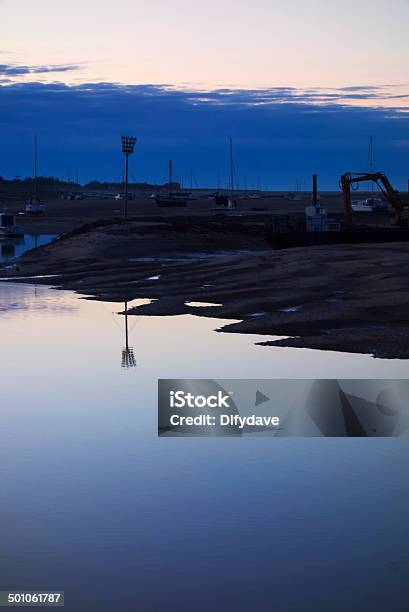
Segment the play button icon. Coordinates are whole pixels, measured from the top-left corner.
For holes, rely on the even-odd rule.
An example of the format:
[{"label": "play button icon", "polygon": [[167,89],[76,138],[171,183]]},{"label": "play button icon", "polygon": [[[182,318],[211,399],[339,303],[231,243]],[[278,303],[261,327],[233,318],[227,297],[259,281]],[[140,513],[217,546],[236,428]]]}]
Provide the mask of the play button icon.
[{"label": "play button icon", "polygon": [[258,406],[268,401],[270,401],[270,398],[265,395],[261,392],[257,390],[256,395],[255,406]]}]

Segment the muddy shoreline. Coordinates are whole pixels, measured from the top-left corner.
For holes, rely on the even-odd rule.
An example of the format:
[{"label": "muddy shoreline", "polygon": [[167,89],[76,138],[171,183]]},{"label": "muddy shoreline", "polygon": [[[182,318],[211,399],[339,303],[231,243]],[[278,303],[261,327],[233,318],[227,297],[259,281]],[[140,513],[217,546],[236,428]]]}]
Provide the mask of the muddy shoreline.
[{"label": "muddy shoreline", "polygon": [[[409,281],[404,271],[409,263],[409,243],[316,246],[277,251],[270,250],[264,239],[265,221],[262,216],[248,220],[216,219],[161,218],[137,219],[125,224],[121,219],[91,223],[68,233],[48,245],[26,253],[11,266],[2,268],[1,276],[19,281],[51,284],[57,288],[73,290],[91,299],[125,302],[138,298],[150,298],[152,303],[129,310],[130,315],[157,315],[192,314],[233,320],[222,328],[222,332],[260,334],[281,337],[262,344],[370,354],[382,358],[409,358]],[[189,302],[214,304],[202,307],[192,306]],[[47,278],[26,278],[41,275]]]}]

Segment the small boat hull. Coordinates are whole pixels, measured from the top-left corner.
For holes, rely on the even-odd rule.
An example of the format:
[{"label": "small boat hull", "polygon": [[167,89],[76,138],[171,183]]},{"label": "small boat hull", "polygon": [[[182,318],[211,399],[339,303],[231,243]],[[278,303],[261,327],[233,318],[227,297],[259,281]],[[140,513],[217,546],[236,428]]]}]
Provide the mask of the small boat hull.
[{"label": "small boat hull", "polygon": [[25,211],[30,215],[34,215],[43,214],[45,210],[45,208],[44,204],[38,201],[33,201],[26,204]]},{"label": "small boat hull", "polygon": [[15,223],[15,219],[13,214],[5,212],[0,213],[0,240],[19,237],[24,236],[24,228],[20,226]]},{"label": "small boat hull", "polygon": [[187,200],[180,198],[175,197],[175,198],[170,197],[166,197],[162,198],[157,197],[155,199],[158,207],[168,208],[173,207],[187,207]]},{"label": "small boat hull", "polygon": [[24,236],[24,230],[22,227],[18,226],[14,226],[8,228],[0,227],[0,240],[5,240],[11,238],[18,238]]},{"label": "small boat hull", "polygon": [[240,216],[240,213],[237,212],[237,206],[235,200],[229,198],[225,195],[218,195],[214,197],[214,205],[212,208],[212,212],[214,215],[231,216]]}]

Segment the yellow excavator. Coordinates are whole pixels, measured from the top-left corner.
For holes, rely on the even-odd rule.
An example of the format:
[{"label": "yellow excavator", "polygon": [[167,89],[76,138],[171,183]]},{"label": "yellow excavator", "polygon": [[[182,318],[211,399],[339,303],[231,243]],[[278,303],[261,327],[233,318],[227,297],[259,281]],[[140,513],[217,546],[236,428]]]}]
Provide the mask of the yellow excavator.
[{"label": "yellow excavator", "polygon": [[[330,221],[325,208],[318,206],[316,176],[313,179],[313,194],[312,205],[305,208],[306,226],[299,222],[290,223],[291,219],[289,215],[273,216],[272,226],[267,231],[265,236],[268,243],[274,249],[280,249],[309,246],[339,244],[359,244],[397,242],[409,242],[409,222],[408,205],[403,202],[399,194],[392,186],[385,174],[381,172],[369,173],[348,173],[342,175],[340,181],[343,194],[345,217],[345,226]],[[353,205],[351,199],[351,191],[357,190],[359,183],[372,182],[376,184],[395,213],[394,223],[389,225],[367,224],[352,224]]]},{"label": "yellow excavator", "polygon": [[360,182],[374,182],[378,187],[395,212],[395,224],[402,227],[408,227],[408,218],[405,214],[406,208],[399,195],[399,192],[394,189],[386,175],[382,172],[377,172],[373,173],[346,173],[341,176],[340,183],[342,189],[343,195],[346,225],[350,226],[352,223],[352,213],[351,190],[356,190]]}]

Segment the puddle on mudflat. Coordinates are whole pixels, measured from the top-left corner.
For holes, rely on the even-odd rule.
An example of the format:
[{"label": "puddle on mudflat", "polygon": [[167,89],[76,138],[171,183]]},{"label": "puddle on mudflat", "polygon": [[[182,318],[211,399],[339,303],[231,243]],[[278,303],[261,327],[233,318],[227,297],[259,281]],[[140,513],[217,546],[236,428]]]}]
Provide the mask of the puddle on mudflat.
[{"label": "puddle on mudflat", "polygon": [[56,234],[40,234],[38,235],[26,234],[22,237],[9,239],[4,239],[0,240],[0,263],[6,263],[22,255],[25,251],[30,250],[49,243],[56,237]]},{"label": "puddle on mudflat", "polygon": [[212,307],[221,307],[224,305],[219,303],[203,302],[192,301],[190,302],[185,302],[185,305],[191,307],[199,308]]},{"label": "puddle on mudflat", "polygon": [[[54,278],[58,276],[57,274],[51,274],[47,275],[42,275],[24,276],[2,277],[0,277],[0,282],[12,282],[18,280],[25,280],[29,281],[43,279]],[[7,269],[10,267],[8,266],[3,269]]]},{"label": "puddle on mudflat", "polygon": [[147,256],[129,258],[128,261],[132,263],[160,263],[167,264],[165,263],[188,262],[198,260],[208,260],[221,257],[241,255],[249,253],[252,251],[240,250],[232,250],[230,251],[198,252],[195,251],[191,252],[178,252],[164,256],[150,257],[145,257]]},{"label": "puddle on mudflat", "polygon": [[298,312],[300,309],[301,311],[302,306],[296,305],[292,306],[289,306],[278,310],[280,311],[279,312],[287,313],[291,313]]}]

